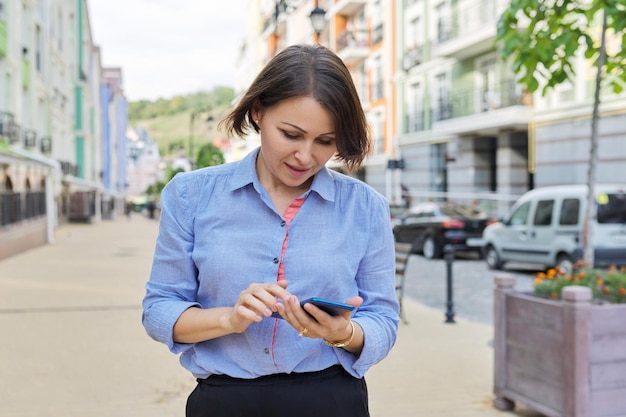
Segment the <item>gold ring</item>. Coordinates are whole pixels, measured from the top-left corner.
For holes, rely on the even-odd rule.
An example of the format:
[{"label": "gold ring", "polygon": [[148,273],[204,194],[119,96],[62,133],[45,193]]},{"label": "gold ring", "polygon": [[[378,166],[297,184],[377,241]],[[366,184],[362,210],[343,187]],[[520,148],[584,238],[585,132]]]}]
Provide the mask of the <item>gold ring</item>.
[{"label": "gold ring", "polygon": [[299,332],[299,336],[303,337],[308,331],[308,330],[306,327],[302,329],[303,330]]}]

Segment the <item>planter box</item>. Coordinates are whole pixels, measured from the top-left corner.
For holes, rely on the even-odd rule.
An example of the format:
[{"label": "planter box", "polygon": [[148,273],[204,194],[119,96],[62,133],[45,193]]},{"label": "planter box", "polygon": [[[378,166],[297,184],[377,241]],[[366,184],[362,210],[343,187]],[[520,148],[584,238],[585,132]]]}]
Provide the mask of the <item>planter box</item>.
[{"label": "planter box", "polygon": [[494,406],[501,410],[512,410],[516,401],[531,409],[550,417],[613,417],[626,416],[626,304],[591,304],[591,289],[572,285],[563,289],[563,301],[544,299],[529,293],[522,293],[514,291],[515,277],[504,274],[495,277],[494,310]]}]

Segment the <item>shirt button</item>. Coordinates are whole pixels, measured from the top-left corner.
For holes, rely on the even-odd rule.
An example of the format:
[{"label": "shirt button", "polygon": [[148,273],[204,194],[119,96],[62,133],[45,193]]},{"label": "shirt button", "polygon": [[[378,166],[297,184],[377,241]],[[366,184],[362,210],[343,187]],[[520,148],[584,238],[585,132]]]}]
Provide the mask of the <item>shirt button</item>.
[{"label": "shirt button", "polygon": [[286,223],[286,221],[282,221],[281,223],[281,227],[285,227]]},{"label": "shirt button", "polygon": [[269,354],[270,352],[269,348],[265,348],[264,351],[265,354]]},{"label": "shirt button", "polygon": [[279,259],[278,258],[274,258],[273,261],[274,264],[278,264],[279,263]]}]

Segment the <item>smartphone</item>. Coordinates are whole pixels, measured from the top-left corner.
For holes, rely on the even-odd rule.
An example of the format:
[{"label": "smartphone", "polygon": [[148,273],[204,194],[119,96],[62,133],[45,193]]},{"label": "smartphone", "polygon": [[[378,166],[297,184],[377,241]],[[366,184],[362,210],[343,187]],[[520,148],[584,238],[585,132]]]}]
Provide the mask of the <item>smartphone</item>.
[{"label": "smartphone", "polygon": [[[347,304],[339,302],[333,301],[328,300],[317,297],[313,297],[301,301],[300,305],[303,306],[308,303],[312,304],[329,314],[334,316],[343,314],[345,312],[354,310],[354,306]],[[278,312],[272,314],[272,317],[282,318]]]},{"label": "smartphone", "polygon": [[312,304],[329,314],[334,316],[344,314],[345,312],[354,310],[354,306],[347,304],[323,299],[318,297],[314,297],[301,301],[301,307],[308,303]]}]

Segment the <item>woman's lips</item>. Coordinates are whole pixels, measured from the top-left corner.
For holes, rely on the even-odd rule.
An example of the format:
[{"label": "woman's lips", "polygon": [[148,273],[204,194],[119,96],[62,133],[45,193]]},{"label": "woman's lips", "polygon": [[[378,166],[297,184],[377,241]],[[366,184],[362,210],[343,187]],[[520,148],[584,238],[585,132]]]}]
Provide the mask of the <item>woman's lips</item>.
[{"label": "woman's lips", "polygon": [[287,167],[290,172],[295,176],[302,176],[309,172],[309,169],[307,168],[301,168],[293,166],[289,164],[286,164]]}]

